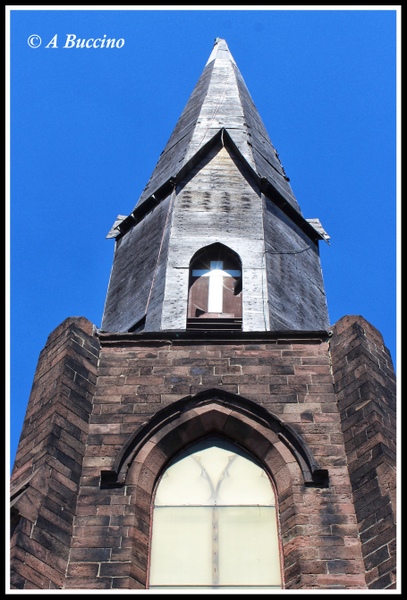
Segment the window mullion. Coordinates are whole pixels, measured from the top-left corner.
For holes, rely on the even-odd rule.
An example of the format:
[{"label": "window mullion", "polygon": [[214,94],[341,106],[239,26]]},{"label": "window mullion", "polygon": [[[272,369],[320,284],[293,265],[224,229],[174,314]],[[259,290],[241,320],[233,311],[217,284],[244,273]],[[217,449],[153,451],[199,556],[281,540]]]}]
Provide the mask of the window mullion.
[{"label": "window mullion", "polygon": [[212,586],[219,586],[219,532],[218,507],[213,505],[212,510]]}]

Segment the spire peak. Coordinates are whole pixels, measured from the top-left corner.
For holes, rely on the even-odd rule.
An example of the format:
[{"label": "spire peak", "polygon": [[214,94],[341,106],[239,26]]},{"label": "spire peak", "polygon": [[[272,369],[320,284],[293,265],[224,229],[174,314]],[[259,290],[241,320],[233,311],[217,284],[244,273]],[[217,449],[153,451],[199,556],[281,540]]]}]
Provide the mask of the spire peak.
[{"label": "spire peak", "polygon": [[236,64],[225,40],[221,38],[217,37],[214,42],[214,46],[212,51],[206,64],[206,66],[217,58],[222,54],[224,58],[226,52],[230,60],[235,64]]},{"label": "spire peak", "polygon": [[137,208],[171,180],[175,179],[189,167],[200,154],[203,148],[220,133],[226,132],[242,158],[258,178],[268,182],[280,197],[300,214],[301,212],[277,153],[273,146],[235,61],[232,56],[225,40],[221,38],[216,38],[212,52],[183,112],[168,142],[161,155],[154,171],[137,204]]}]

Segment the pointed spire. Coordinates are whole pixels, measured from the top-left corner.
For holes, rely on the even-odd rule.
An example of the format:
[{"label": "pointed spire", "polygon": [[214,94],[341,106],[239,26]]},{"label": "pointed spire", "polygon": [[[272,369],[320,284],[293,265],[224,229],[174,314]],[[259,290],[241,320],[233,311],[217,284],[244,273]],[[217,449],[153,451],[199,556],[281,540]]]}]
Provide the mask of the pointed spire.
[{"label": "pointed spire", "polygon": [[[317,243],[327,237],[318,220],[305,220],[301,213],[279,160],[245,84],[224,40],[217,40],[211,55],[136,207],[127,218],[118,217],[108,237],[118,237],[101,328],[106,331],[127,332],[181,331],[195,327],[193,310],[189,312],[191,269],[197,256],[204,256],[208,262],[221,260],[218,254],[236,257],[232,269],[242,273],[242,305],[233,304],[232,318],[238,318],[243,331],[316,331],[325,329],[329,324]],[[209,297],[198,305],[209,330],[231,325],[221,320],[229,313],[215,312],[222,316],[213,324],[205,307],[210,307]],[[199,295],[208,288],[198,286]]]},{"label": "pointed spire", "polygon": [[216,38],[215,40],[213,49],[209,58],[206,64],[208,65],[211,62],[216,59],[218,55],[222,52],[224,52],[228,54],[227,58],[233,62],[235,64],[236,64],[230,52],[226,42],[224,39],[220,38]]},{"label": "pointed spire", "polygon": [[137,204],[137,208],[170,180],[176,180],[178,175],[185,170],[202,151],[205,146],[218,135],[226,131],[241,156],[260,179],[264,180],[287,202],[301,215],[300,209],[279,159],[235,61],[232,56],[225,40],[217,38],[213,49],[204,69],[162,154],[146,187],[141,195]]}]

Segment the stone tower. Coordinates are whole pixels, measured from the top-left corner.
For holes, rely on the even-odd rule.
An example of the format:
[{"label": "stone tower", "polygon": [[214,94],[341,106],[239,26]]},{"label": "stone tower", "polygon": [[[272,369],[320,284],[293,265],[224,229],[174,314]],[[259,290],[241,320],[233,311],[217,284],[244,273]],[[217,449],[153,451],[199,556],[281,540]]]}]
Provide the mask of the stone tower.
[{"label": "stone tower", "polygon": [[303,216],[288,179],[226,42],[218,38],[201,76],[132,214],[118,217],[108,236],[115,239],[115,252],[101,329],[84,318],[68,318],[51,333],[40,356],[12,475],[11,490],[11,588],[16,589],[186,590],[191,589],[254,590],[293,589],[395,589],[395,490],[396,474],[395,377],[391,358],[380,333],[361,316],[347,316],[330,326],[319,256],[319,242],[330,239],[319,222]]}]

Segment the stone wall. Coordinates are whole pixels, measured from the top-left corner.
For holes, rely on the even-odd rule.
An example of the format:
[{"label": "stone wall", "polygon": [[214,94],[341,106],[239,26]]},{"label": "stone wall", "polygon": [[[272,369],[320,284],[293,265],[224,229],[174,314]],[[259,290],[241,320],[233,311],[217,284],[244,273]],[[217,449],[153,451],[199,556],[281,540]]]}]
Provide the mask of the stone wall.
[{"label": "stone wall", "polygon": [[[309,588],[340,589],[366,587],[339,414],[335,398],[327,341],[317,337],[308,339],[304,336],[278,339],[266,335],[255,338],[242,334],[216,340],[208,331],[206,338],[176,335],[158,337],[102,334],[98,383],[90,425],[74,531],[74,542],[67,574],[66,588],[143,588],[147,585],[150,527],[150,508],[157,479],[165,466],[183,447],[205,435],[217,433],[239,444],[262,462],[274,481],[279,502],[285,586],[291,589]],[[265,414],[272,414],[278,426],[292,428],[312,455],[318,470],[328,470],[329,485],[305,480],[303,470],[271,421],[264,425]]]},{"label": "stone wall", "polygon": [[73,524],[82,471],[82,461],[86,447],[89,421],[95,389],[99,342],[93,335],[93,325],[84,318],[66,320],[50,335],[40,356],[12,474],[11,483],[11,584],[13,588],[35,589],[64,588],[66,571],[72,540]]},{"label": "stone wall", "polygon": [[395,377],[391,357],[379,332],[362,317],[346,316],[335,325],[331,342],[331,352],[336,395],[341,417],[350,476],[359,528],[368,586],[371,590],[395,587],[396,551],[396,392]]},{"label": "stone wall", "polygon": [[336,325],[330,338],[321,334],[276,335],[241,332],[188,332],[153,334],[110,334],[97,332],[86,319],[68,319],[51,334],[40,358],[12,476],[12,587],[18,589],[142,589],[148,586],[151,510],[156,484],[169,461],[187,446],[208,435],[220,435],[244,449],[262,464],[274,486],[278,500],[284,587],[288,589],[384,589],[394,586],[395,494],[395,401],[392,389],[395,374],[379,334],[364,320],[345,317]]}]

